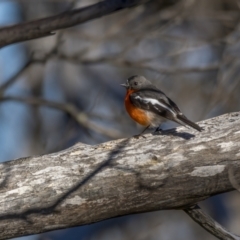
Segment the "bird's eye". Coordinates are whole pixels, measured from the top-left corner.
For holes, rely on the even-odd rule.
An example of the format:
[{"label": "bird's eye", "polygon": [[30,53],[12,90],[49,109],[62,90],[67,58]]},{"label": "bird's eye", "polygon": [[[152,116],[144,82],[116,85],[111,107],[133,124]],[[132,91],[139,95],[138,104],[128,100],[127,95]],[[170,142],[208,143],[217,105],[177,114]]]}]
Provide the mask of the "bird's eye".
[{"label": "bird's eye", "polygon": [[137,86],[139,84],[136,82],[134,82],[134,85]]}]

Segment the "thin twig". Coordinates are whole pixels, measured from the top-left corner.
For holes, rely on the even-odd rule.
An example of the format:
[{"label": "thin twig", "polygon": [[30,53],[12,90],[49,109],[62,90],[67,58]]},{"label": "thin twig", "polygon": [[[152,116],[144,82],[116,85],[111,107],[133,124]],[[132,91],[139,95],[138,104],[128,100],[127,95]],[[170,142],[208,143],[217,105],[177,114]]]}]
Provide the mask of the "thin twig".
[{"label": "thin twig", "polygon": [[6,81],[1,85],[0,86],[0,95],[2,95],[4,91],[17,81],[16,80],[22,75],[24,71],[26,71],[31,65],[38,64],[43,64],[47,62],[50,58],[56,55],[58,55],[59,49],[62,42],[62,33],[58,34],[55,46],[44,56],[43,57],[38,59],[35,57],[34,56],[34,52],[32,52],[28,59],[25,63],[11,78]]},{"label": "thin twig", "polygon": [[16,81],[19,77],[27,68],[35,62],[31,60],[33,59],[29,59],[22,67],[23,68],[19,69],[19,71],[9,79],[1,85],[0,86],[0,95],[11,85]]},{"label": "thin twig", "polygon": [[117,66],[124,67],[134,67],[147,69],[153,71],[168,74],[190,73],[195,72],[215,71],[219,69],[219,64],[218,62],[206,65],[207,66],[186,67],[178,67],[180,68],[172,67],[163,67],[165,66],[152,67],[149,62],[151,60],[147,59],[144,59],[140,61],[135,62],[133,61],[129,61],[122,59],[116,59],[113,57],[104,57],[96,59],[82,59],[77,56],[78,55],[68,56],[62,53],[61,52],[58,56],[59,59],[61,59],[74,63],[86,65],[96,64],[103,63],[108,63],[113,64]]}]

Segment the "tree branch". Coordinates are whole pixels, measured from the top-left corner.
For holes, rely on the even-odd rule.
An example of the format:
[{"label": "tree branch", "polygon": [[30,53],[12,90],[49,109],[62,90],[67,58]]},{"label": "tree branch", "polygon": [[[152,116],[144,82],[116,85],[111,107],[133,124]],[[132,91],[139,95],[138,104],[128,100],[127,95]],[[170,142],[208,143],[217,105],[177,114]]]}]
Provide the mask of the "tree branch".
[{"label": "tree branch", "polygon": [[68,114],[80,125],[81,125],[93,131],[109,137],[113,139],[119,138],[123,136],[120,131],[114,130],[116,129],[102,127],[102,126],[91,121],[89,115],[77,109],[73,104],[67,103],[63,103],[51,101],[45,99],[33,97],[8,96],[4,96],[0,97],[0,102],[8,101],[12,101],[29,104],[37,106],[45,106],[51,108],[57,109],[67,113]]},{"label": "tree branch", "polygon": [[120,58],[119,55],[115,57],[105,57],[94,59],[89,59],[79,58],[79,54],[77,54],[73,56],[68,56],[62,53],[59,53],[57,57],[64,60],[79,64],[88,65],[94,64],[105,63],[114,64],[115,66],[126,67],[135,67],[140,68],[147,69],[151,71],[158,72],[164,74],[180,74],[198,72],[217,71],[219,67],[219,63],[212,63],[205,66],[191,67],[176,67],[170,66],[172,67],[159,66],[159,65],[155,67],[151,64],[153,59],[149,59],[138,61],[128,61]]},{"label": "tree branch", "polygon": [[6,89],[10,86],[20,77],[23,72],[31,66],[31,65],[35,62],[30,59],[26,61],[23,65],[18,71],[18,72],[5,82],[4,83],[0,85],[0,95],[2,95]]},{"label": "tree branch", "polygon": [[87,224],[114,217],[129,214],[166,209],[185,209],[213,195],[229,191],[234,189],[229,179],[229,166],[234,172],[234,178],[240,183],[240,154],[239,150],[240,142],[240,113],[232,113],[200,122],[200,126],[204,128],[203,132],[199,133],[193,130],[182,127],[176,129],[165,131],[161,134],[149,134],[144,138],[137,139],[133,138],[117,140],[93,146],[85,145],[80,143],[63,151],[41,156],[24,158],[0,164],[0,239],[10,238]]},{"label": "tree branch", "polygon": [[209,232],[215,236],[219,239],[224,240],[240,240],[240,237],[231,233],[215,221],[208,215],[202,211],[200,207],[198,205],[194,205],[193,207],[185,209],[184,211],[196,222]]},{"label": "tree branch", "polygon": [[0,86],[0,95],[3,95],[4,91],[17,81],[21,75],[33,65],[36,64],[44,64],[53,56],[58,54],[59,49],[61,42],[62,44],[62,38],[61,40],[62,35],[60,34],[58,34],[57,40],[55,46],[44,56],[40,58],[38,58],[34,57],[34,52],[32,52],[28,59],[23,65],[12,77],[2,84]]},{"label": "tree branch", "polygon": [[55,16],[45,18],[33,21],[15,25],[14,26],[6,27],[0,29],[0,47],[2,47],[14,43],[43,37],[53,35],[56,30],[62,29],[74,26],[81,23],[110,14],[116,11],[126,8],[132,7],[136,5],[143,4],[149,0],[105,0],[87,7],[82,8],[69,11],[59,14]]}]

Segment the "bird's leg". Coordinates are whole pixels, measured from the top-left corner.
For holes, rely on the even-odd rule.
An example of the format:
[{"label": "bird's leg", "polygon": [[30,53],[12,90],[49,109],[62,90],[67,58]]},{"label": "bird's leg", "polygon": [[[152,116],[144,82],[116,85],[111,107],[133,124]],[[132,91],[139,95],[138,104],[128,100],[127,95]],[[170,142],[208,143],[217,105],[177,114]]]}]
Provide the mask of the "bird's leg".
[{"label": "bird's leg", "polygon": [[151,126],[149,125],[145,128],[144,129],[140,134],[136,135],[133,135],[135,136],[133,137],[138,139],[140,136],[144,138],[146,137],[142,134]]},{"label": "bird's leg", "polygon": [[151,126],[149,125],[139,134],[141,135]]},{"label": "bird's leg", "polygon": [[162,132],[162,129],[160,128],[160,124],[155,130],[154,133],[161,132]]}]

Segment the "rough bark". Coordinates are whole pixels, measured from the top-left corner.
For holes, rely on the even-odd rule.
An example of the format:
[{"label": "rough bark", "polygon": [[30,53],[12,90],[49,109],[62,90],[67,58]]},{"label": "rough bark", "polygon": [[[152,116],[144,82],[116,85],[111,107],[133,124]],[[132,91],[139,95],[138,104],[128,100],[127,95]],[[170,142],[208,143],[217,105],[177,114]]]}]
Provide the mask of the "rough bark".
[{"label": "rough bark", "polygon": [[86,7],[65,12],[58,15],[46,18],[24,23],[15,25],[14,26],[6,27],[0,29],[0,47],[2,47],[14,43],[29,40],[52,35],[57,30],[66,28],[71,27],[84,22],[107,15],[122,9],[130,7],[147,2],[147,0],[106,0]]},{"label": "rough bark", "polygon": [[155,135],[147,134],[145,138],[136,139],[132,138],[113,141],[94,146],[85,145],[80,143],[63,151],[42,156],[24,158],[0,164],[0,239],[4,239],[23,235],[40,233],[51,230],[92,223],[109,218],[128,214],[167,209],[184,209],[213,195],[233,190],[228,173],[230,167],[236,181],[240,181],[240,113],[231,113],[198,123],[205,129],[201,133],[182,127]]}]

